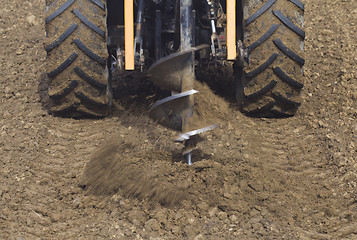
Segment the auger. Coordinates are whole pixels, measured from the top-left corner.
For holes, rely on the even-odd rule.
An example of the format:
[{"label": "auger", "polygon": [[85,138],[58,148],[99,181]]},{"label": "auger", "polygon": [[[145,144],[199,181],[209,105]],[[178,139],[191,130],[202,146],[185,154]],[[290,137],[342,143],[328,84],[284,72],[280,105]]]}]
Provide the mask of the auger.
[{"label": "auger", "polygon": [[159,123],[182,133],[176,140],[185,142],[185,147],[182,153],[186,158],[189,165],[192,164],[191,156],[196,144],[194,136],[199,133],[213,129],[215,125],[192,131],[190,122],[194,113],[194,94],[199,93],[194,88],[195,76],[194,67],[194,53],[209,46],[201,45],[197,47],[193,47],[194,25],[194,12],[192,6],[192,0],[180,0],[180,51],[163,58],[159,61],[152,65],[148,72],[149,77],[154,84],[166,90],[170,90],[172,95],[155,103],[149,110],[149,116]]}]

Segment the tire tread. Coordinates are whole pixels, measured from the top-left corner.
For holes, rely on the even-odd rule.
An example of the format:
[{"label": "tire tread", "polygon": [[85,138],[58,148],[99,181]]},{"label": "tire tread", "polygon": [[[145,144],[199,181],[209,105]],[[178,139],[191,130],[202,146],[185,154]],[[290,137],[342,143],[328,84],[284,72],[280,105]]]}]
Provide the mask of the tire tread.
[{"label": "tire tread", "polygon": [[[48,39],[53,39],[45,48],[47,52],[47,74],[50,80],[48,93],[49,97],[49,113],[57,116],[77,118],[96,118],[108,115],[108,101],[106,79],[105,73],[107,62],[105,58],[107,49],[105,39],[106,33],[100,26],[105,27],[105,3],[99,0],[87,1],[80,1],[68,0],[46,18],[46,30]],[[90,16],[93,14],[101,14],[95,17],[98,18],[103,17],[103,25],[98,26],[86,16]],[[58,65],[58,59],[66,59]],[[68,22],[69,27],[62,24]],[[47,4],[53,3],[48,0]]]},{"label": "tire tread", "polygon": [[[253,40],[247,46],[250,58],[249,65],[241,76],[236,79],[241,82],[237,86],[243,85],[238,90],[237,99],[239,105],[242,111],[250,116],[261,117],[289,117],[294,115],[300,105],[300,92],[304,85],[300,80],[303,76],[302,67],[305,61],[299,50],[303,50],[303,44],[301,44],[305,37],[305,31],[289,19],[295,19],[303,14],[303,4],[298,0],[277,0],[257,1],[252,0],[252,4],[248,4],[248,11],[252,12],[245,20],[245,41]],[[289,47],[284,44],[289,43]]]}]

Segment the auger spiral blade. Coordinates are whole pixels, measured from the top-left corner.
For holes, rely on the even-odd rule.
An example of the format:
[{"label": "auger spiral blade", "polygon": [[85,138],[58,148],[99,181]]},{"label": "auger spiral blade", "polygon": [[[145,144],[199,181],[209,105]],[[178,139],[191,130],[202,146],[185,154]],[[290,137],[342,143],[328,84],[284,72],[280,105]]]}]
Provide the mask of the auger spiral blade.
[{"label": "auger spiral blade", "polygon": [[147,75],[149,78],[156,86],[161,88],[161,89],[179,92],[181,91],[183,75],[187,67],[188,62],[192,61],[192,54],[196,51],[210,47],[206,43],[198,46],[194,47],[172,54],[162,58],[153,64],[148,71]]},{"label": "auger spiral blade", "polygon": [[182,113],[190,107],[189,96],[199,92],[193,89],[188,91],[173,95],[158,101],[150,108],[149,112],[149,116],[160,124],[164,126],[172,129],[176,131],[181,131],[183,126],[182,125],[182,117],[183,117]]}]

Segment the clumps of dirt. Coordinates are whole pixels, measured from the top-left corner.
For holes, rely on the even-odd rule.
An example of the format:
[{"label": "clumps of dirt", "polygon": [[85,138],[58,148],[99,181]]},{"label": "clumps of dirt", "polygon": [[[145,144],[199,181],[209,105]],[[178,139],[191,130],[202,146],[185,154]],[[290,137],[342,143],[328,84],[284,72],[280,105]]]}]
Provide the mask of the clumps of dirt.
[{"label": "clumps of dirt", "polygon": [[217,121],[227,120],[228,117],[232,110],[229,105],[229,103],[220,97],[215,94],[209,86],[196,80],[195,85],[195,89],[199,91],[196,95],[195,102],[195,110],[197,114],[203,118],[212,120]]},{"label": "clumps of dirt", "polygon": [[[115,136],[95,152],[86,167],[83,177],[83,182],[89,195],[103,195],[112,196],[117,194],[126,198],[137,199],[153,205],[161,204],[166,207],[173,208],[183,206],[207,206],[203,209],[216,206],[228,214],[248,214],[254,206],[260,206],[266,210],[278,211],[268,204],[275,200],[269,198],[270,193],[275,192],[275,198],[284,201],[286,188],[291,190],[285,182],[287,177],[267,165],[263,171],[256,166],[252,168],[250,163],[245,163],[233,158],[203,156],[194,152],[194,162],[191,166],[177,160],[180,156],[173,151],[152,149],[148,150],[141,150],[137,140],[128,138],[125,139]],[[279,210],[278,215],[282,217],[286,214],[283,210]],[[296,204],[300,201],[294,198],[289,204]],[[234,149],[230,154],[235,155]]]},{"label": "clumps of dirt", "polygon": [[235,80],[233,68],[233,63],[227,61],[224,65],[214,66],[205,66],[201,68],[197,67],[196,72],[196,76],[197,80],[206,84],[212,89],[214,89],[214,93],[227,100],[230,102],[235,102]]},{"label": "clumps of dirt", "polygon": [[108,144],[101,146],[92,156],[90,160],[87,164],[83,175],[82,182],[86,189],[88,195],[113,195],[117,193],[128,198],[135,198],[139,200],[147,200],[153,203],[159,203],[164,206],[170,207],[179,205],[185,200],[191,201],[197,198],[195,188],[192,184],[192,175],[205,169],[212,168],[214,163],[206,160],[196,164],[193,168],[174,159],[176,155],[172,152],[156,150],[144,151],[139,149],[133,140],[119,138],[116,136],[111,139]]},{"label": "clumps of dirt", "polygon": [[[133,140],[124,139],[117,136],[112,138],[109,142],[98,149],[93,155],[86,167],[83,177],[83,183],[86,187],[88,194],[101,195],[111,195],[118,192],[123,196],[130,198],[134,197],[140,200],[147,199],[157,202],[165,206],[171,206],[179,204],[183,200],[187,198],[184,188],[180,187],[168,182],[162,182],[163,175],[171,173],[175,171],[174,166],[166,159],[173,159],[167,152],[148,152],[138,149],[138,144],[133,142]],[[162,172],[163,168],[166,171]]]},{"label": "clumps of dirt", "polygon": [[195,130],[203,128],[211,125],[216,124],[220,125],[225,123],[232,111],[228,102],[215,94],[213,90],[206,84],[195,80],[195,90],[198,90],[198,92],[195,96],[194,112],[193,116],[190,120],[189,125],[189,130]]}]

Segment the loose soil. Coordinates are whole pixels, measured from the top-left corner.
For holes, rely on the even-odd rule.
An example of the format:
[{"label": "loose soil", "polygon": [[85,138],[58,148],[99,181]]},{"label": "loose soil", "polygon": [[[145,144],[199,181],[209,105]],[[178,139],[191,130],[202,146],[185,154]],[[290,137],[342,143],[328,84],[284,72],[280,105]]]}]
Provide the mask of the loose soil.
[{"label": "loose soil", "polygon": [[207,121],[218,122],[219,126],[211,132],[204,133],[193,155],[193,166],[188,166],[181,158],[182,145],[172,141],[177,133],[159,126],[148,118],[147,110],[153,99],[148,96],[135,96],[116,101],[112,117],[99,120],[80,120],[57,118],[47,114],[40,101],[39,85],[47,54],[44,50],[45,34],[44,26],[45,0],[21,1],[4,1],[0,13],[1,70],[0,75],[0,141],[1,163],[0,180],[0,239],[357,239],[357,76],[356,31],[357,5],[355,1],[319,1],[305,0],[305,83],[302,93],[303,103],[296,117],[285,119],[257,119],[245,117],[237,111],[237,107],[220,94],[216,95],[204,84],[199,85],[198,108]]}]

